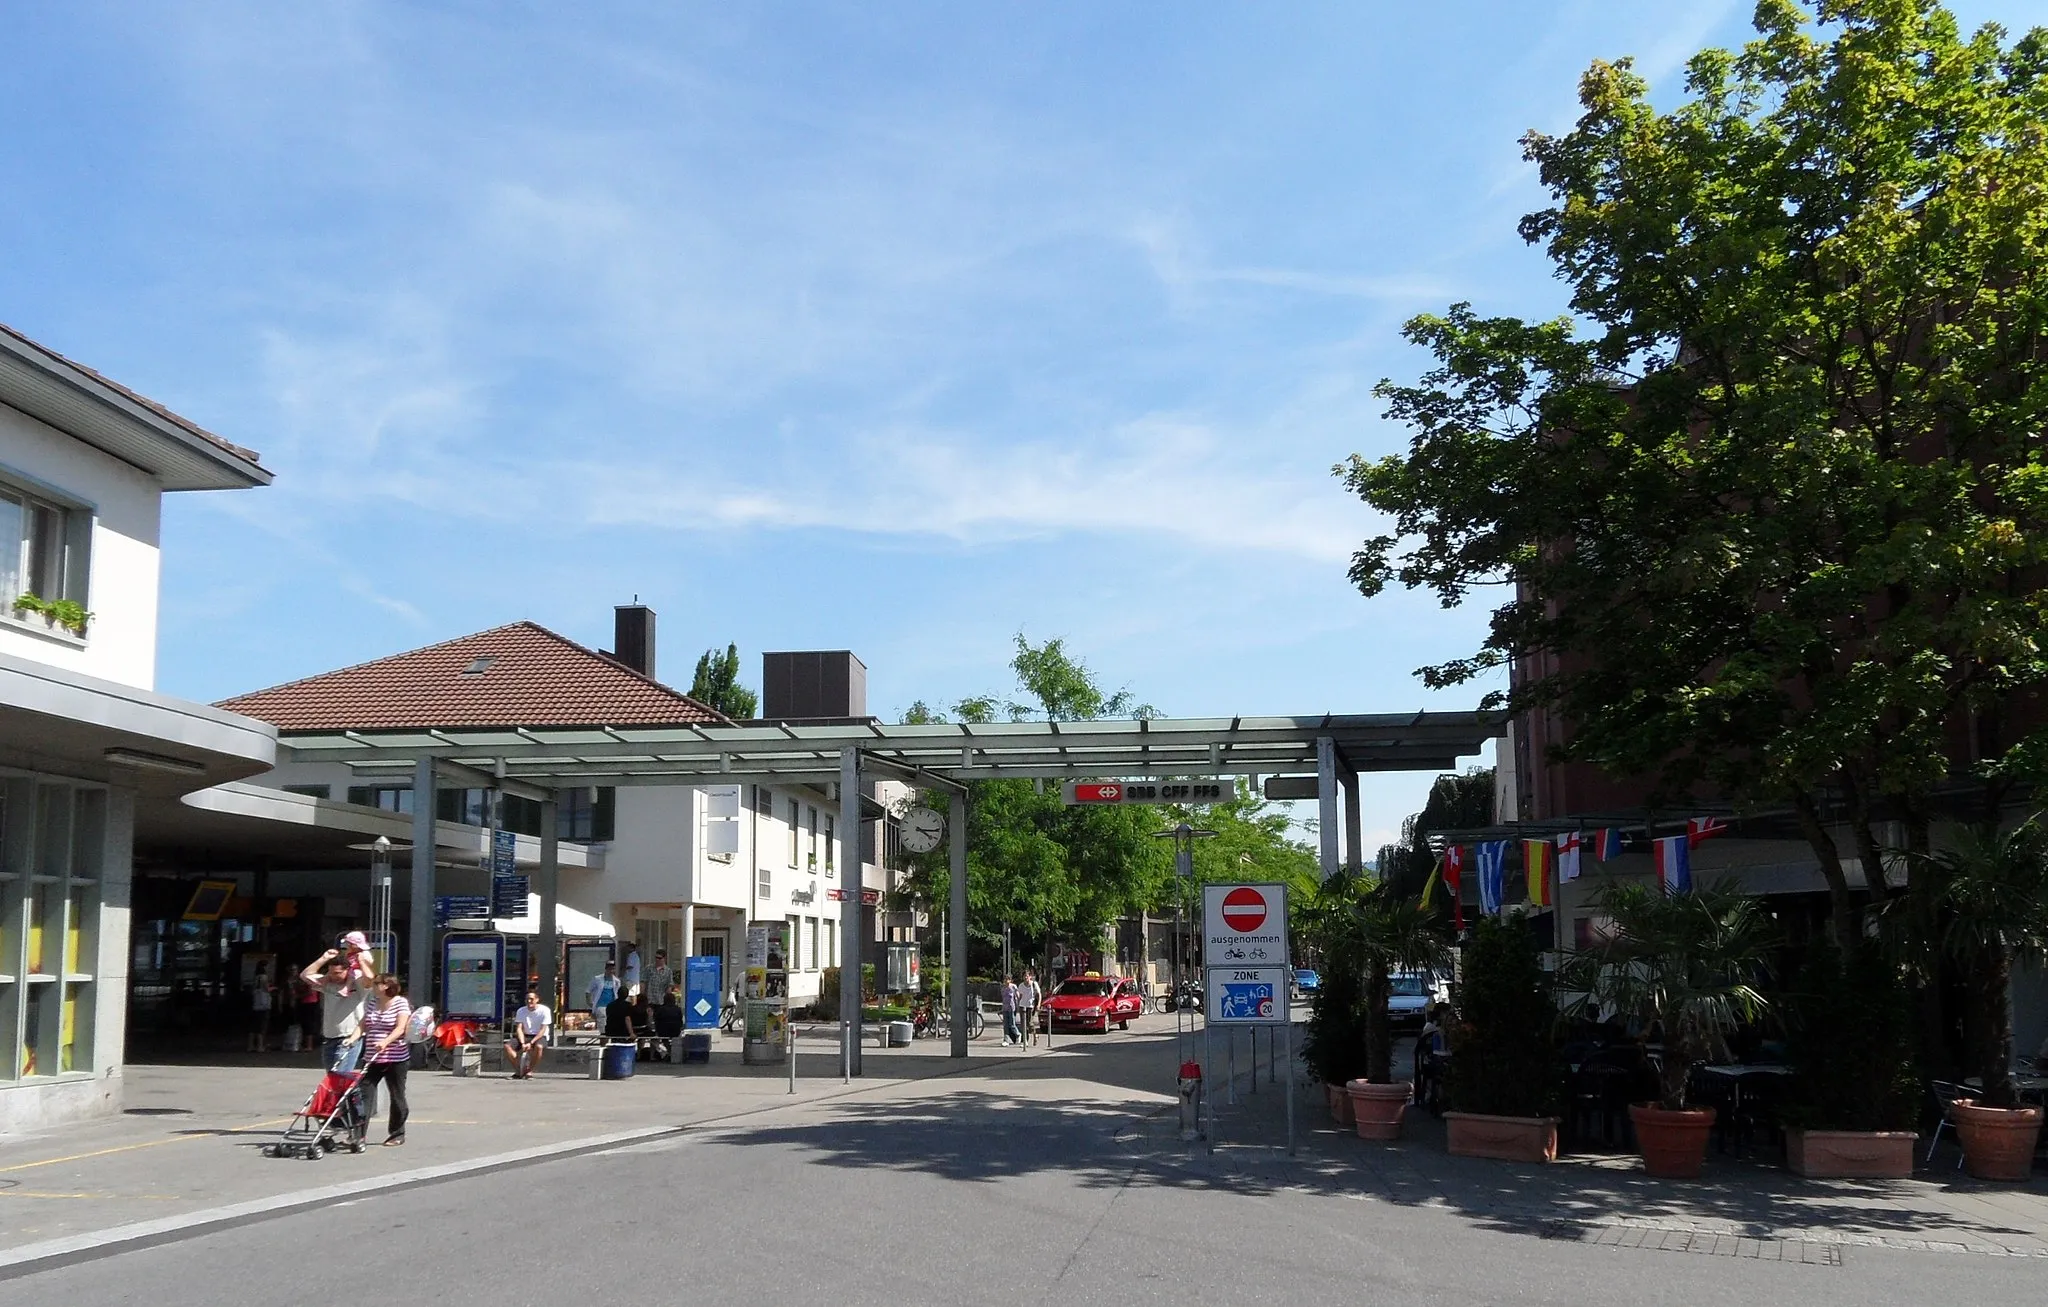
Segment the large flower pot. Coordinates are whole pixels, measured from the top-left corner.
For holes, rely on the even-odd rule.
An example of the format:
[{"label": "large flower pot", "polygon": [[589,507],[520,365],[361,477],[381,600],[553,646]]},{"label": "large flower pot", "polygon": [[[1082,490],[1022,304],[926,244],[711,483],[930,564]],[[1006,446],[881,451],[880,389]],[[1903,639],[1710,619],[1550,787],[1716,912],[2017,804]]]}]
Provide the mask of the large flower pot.
[{"label": "large flower pot", "polygon": [[1338,1125],[1352,1125],[1353,1115],[1349,1094],[1345,1086],[1340,1084],[1325,1084],[1331,1116]]},{"label": "large flower pot", "polygon": [[1916,1135],[1910,1132],[1865,1132],[1795,1129],[1786,1131],[1786,1153],[1789,1170],[1811,1178],[1910,1178],[1913,1170]]},{"label": "large flower pot", "polygon": [[1986,1107],[1962,1099],[1950,1103],[1950,1113],[1963,1149],[1965,1168],[1978,1179],[2005,1181],[2026,1181],[2030,1176],[2033,1154],[2043,1125],[2043,1109],[2034,1106],[2011,1109]]},{"label": "large flower pot", "polygon": [[1399,1139],[1404,1112],[1413,1091],[1410,1081],[1385,1084],[1353,1079],[1346,1087],[1358,1136],[1364,1139],[1385,1141]]},{"label": "large flower pot", "polygon": [[1558,1119],[1549,1117],[1510,1117],[1452,1111],[1445,1113],[1449,1152],[1454,1155],[1514,1161],[1539,1162],[1554,1161],[1556,1156]]},{"label": "large flower pot", "polygon": [[1709,1134],[1716,1119],[1715,1108],[1669,1110],[1655,1104],[1632,1104],[1629,1109],[1647,1175],[1663,1178],[1696,1178],[1701,1174]]}]

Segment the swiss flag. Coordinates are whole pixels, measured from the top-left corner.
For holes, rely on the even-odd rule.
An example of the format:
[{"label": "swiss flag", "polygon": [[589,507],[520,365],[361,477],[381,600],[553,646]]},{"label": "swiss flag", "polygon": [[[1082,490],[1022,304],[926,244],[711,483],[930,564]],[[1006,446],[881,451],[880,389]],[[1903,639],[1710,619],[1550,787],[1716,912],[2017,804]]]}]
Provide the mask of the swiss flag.
[{"label": "swiss flag", "polygon": [[1729,829],[1728,823],[1723,819],[1714,817],[1695,817],[1689,819],[1687,825],[1687,839],[1689,847],[1695,846],[1704,841],[1727,833]]}]

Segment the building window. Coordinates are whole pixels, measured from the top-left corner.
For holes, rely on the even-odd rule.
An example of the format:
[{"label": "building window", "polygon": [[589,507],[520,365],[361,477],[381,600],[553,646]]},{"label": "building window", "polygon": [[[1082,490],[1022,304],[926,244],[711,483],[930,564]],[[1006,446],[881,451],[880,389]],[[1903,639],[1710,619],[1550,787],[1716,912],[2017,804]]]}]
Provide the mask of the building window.
[{"label": "building window", "polygon": [[761,817],[772,819],[774,813],[772,792],[767,786],[755,786],[755,809]]},{"label": "building window", "polygon": [[25,776],[0,777],[0,901],[8,904],[9,921],[0,924],[0,1033],[0,1083],[28,1078],[94,1072],[97,1053],[92,1015],[100,956],[101,878],[105,840],[107,792]]},{"label": "building window", "polygon": [[814,871],[819,865],[819,813],[815,807],[808,807],[807,812],[807,820],[809,839],[809,859],[808,866]]},{"label": "building window", "polygon": [[296,784],[282,786],[283,792],[321,799],[329,799],[331,795],[331,786],[327,784]]},{"label": "building window", "polygon": [[88,594],[86,563],[90,538],[91,514],[82,508],[61,504],[0,481],[0,610],[12,616],[14,600],[28,594],[47,600],[68,600],[84,604]]},{"label": "building window", "polygon": [[820,934],[820,918],[812,917],[807,920],[808,941],[806,954],[808,969],[815,971],[821,968]]},{"label": "building window", "polygon": [[[615,838],[616,789],[612,787],[583,787],[557,792],[557,839],[586,843],[610,841]],[[537,830],[524,833],[537,834]]]},{"label": "building window", "polygon": [[834,819],[828,812],[824,821],[824,867],[826,876],[835,876],[836,841],[834,833]]},{"label": "building window", "polygon": [[792,798],[788,803],[788,814],[789,840],[788,863],[791,868],[800,868],[800,841],[801,837],[800,818],[800,804]]},{"label": "building window", "polygon": [[347,801],[352,804],[371,807],[395,813],[410,814],[413,809],[411,787],[350,786],[347,792]]},{"label": "building window", "polygon": [[442,788],[436,790],[436,816],[438,820],[473,826],[486,826],[489,814],[488,791],[483,789],[464,789]]},{"label": "building window", "polygon": [[790,914],[786,919],[788,930],[788,954],[785,964],[790,971],[801,970],[801,951],[803,943],[802,918]]}]

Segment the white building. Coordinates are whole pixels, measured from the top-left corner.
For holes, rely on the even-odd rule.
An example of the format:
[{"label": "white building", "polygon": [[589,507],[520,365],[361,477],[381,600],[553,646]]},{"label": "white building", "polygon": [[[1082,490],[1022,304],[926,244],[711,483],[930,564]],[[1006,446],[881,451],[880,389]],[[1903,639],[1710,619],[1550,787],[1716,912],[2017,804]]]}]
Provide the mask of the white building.
[{"label": "white building", "polygon": [[[641,949],[644,970],[665,950],[680,982],[682,957],[692,954],[726,957],[730,985],[749,921],[786,921],[792,938],[791,997],[799,1002],[817,994],[822,972],[838,965],[840,896],[861,889],[878,899],[887,875],[868,855],[858,877],[847,877],[838,863],[839,798],[825,788],[633,785],[564,791],[557,795],[562,904],[602,918]],[[727,718],[655,679],[653,613],[634,604],[619,609],[614,653],[591,650],[532,623],[517,623],[231,699],[222,706],[275,724],[285,744],[297,732],[410,729],[679,726],[726,723]],[[253,790],[324,809],[323,825],[370,808],[395,816],[413,809],[410,777],[353,775],[343,764],[287,762],[251,785],[231,787],[245,807]],[[769,709],[807,718],[860,716],[864,710],[858,660],[841,654],[770,655],[814,670],[821,659],[839,669],[837,679],[780,689],[790,704],[776,702],[772,675]],[[269,876],[271,895],[339,895],[360,883],[360,871],[338,866],[327,873],[305,870]],[[487,797],[483,789],[444,789],[435,797],[446,850],[451,830],[485,825]],[[487,878],[474,859],[443,851],[436,873],[438,894],[482,894]],[[502,825],[531,838],[539,836],[540,805],[507,798],[501,810]],[[886,781],[862,805],[880,825],[884,854],[895,847],[887,808],[903,796]],[[395,898],[401,922],[407,915],[409,877],[400,858]],[[537,860],[536,840],[522,840],[521,863]],[[869,939],[881,938],[874,906],[868,907]]]},{"label": "white building", "polygon": [[6,328],[0,328],[0,1132],[39,1126],[117,1107],[124,1034],[133,838],[137,807],[262,772],[275,760],[275,730],[236,714],[154,693],[161,497],[167,491],[251,488],[271,480],[254,455]]}]

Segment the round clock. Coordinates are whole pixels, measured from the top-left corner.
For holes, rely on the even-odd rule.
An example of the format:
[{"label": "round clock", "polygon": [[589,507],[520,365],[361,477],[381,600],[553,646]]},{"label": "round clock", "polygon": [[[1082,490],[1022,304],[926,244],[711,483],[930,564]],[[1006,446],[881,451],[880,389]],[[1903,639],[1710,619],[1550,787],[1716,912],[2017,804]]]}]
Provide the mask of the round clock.
[{"label": "round clock", "polygon": [[945,818],[941,813],[922,805],[909,808],[902,816],[900,837],[902,846],[906,851],[916,854],[928,853],[937,848],[941,841],[946,828]]}]

